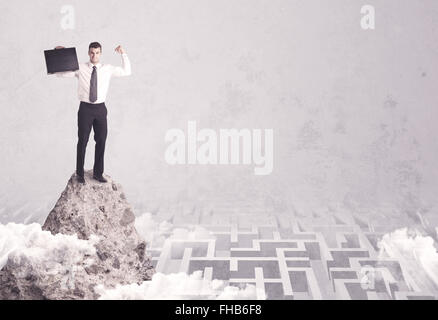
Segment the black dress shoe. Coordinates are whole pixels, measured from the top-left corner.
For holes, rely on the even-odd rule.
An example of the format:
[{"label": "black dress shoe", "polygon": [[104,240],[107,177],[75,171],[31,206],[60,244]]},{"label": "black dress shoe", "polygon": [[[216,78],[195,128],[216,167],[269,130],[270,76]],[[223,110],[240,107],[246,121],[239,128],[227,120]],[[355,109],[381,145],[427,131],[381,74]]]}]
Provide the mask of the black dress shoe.
[{"label": "black dress shoe", "polygon": [[99,176],[93,175],[93,179],[94,179],[100,182],[105,183],[108,181],[101,175]]},{"label": "black dress shoe", "polygon": [[77,181],[80,183],[85,184],[85,180],[83,176],[79,176],[78,174],[77,179]]}]

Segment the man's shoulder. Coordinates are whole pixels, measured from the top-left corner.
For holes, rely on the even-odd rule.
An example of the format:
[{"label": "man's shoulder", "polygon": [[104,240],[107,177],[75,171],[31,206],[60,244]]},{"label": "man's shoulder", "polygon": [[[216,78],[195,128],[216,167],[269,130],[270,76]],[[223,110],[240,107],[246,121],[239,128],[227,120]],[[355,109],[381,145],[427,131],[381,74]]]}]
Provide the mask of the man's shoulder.
[{"label": "man's shoulder", "polygon": [[111,64],[107,63],[102,63],[101,68],[104,69],[109,69],[115,67]]},{"label": "man's shoulder", "polygon": [[86,62],[81,63],[77,64],[79,65],[79,68],[80,70],[88,68],[88,63]]},{"label": "man's shoulder", "polygon": [[[88,62],[83,62],[85,63],[79,63],[79,70],[82,71],[88,71],[90,70],[90,66]],[[111,69],[115,67],[111,64],[105,63],[101,63],[100,70]]]}]

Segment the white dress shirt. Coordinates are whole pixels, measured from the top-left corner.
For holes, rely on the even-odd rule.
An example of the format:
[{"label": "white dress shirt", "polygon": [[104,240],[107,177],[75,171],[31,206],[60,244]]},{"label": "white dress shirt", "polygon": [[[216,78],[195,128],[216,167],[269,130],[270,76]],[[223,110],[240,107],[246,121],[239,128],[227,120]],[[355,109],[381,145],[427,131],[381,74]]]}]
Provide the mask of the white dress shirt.
[{"label": "white dress shirt", "polygon": [[90,84],[91,75],[93,70],[93,64],[90,62],[79,64],[79,70],[75,71],[59,72],[55,74],[59,77],[65,77],[67,78],[78,77],[78,100],[94,104],[105,102],[110,82],[112,76],[116,77],[127,76],[131,75],[131,67],[130,62],[126,53],[122,55],[122,67],[118,67],[108,64],[102,64],[100,63],[96,64],[97,74],[97,99],[94,103],[89,100]]}]

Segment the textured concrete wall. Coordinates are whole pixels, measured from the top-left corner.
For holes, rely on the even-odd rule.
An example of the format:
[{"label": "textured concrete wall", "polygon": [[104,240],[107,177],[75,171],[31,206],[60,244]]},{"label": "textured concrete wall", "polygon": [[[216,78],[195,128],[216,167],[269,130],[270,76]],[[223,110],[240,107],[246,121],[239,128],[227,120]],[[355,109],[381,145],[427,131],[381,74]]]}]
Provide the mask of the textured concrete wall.
[{"label": "textured concrete wall", "polygon": [[[311,204],[323,207],[332,202],[340,202],[356,211],[373,212],[387,206],[405,210],[414,210],[435,205],[438,185],[436,124],[438,95],[437,34],[438,3],[434,0],[410,1],[391,0],[363,2],[358,0],[260,1],[256,0],[112,1],[55,1],[33,2],[20,0],[0,2],[0,62],[2,71],[0,81],[0,189],[3,206],[17,206],[28,203],[27,212],[15,217],[4,211],[0,221],[19,220],[41,207],[53,205],[75,167],[78,101],[76,79],[62,79],[46,75],[43,51],[57,45],[76,46],[80,61],[87,62],[87,47],[92,40],[103,44],[102,62],[120,65],[120,58],[113,50],[119,43],[125,47],[131,60],[133,73],[129,78],[113,78],[107,100],[109,128],[106,153],[105,172],[123,184],[129,200],[146,206],[164,201],[203,199],[213,195],[227,199],[233,192],[248,200],[261,197]],[[188,120],[196,120],[199,128],[225,128],[274,129],[274,170],[270,176],[254,176],[253,166],[169,166],[164,159],[166,131],[172,127],[186,130]],[[364,31],[360,26],[360,7],[370,3],[376,7],[376,29]],[[63,5],[72,5],[75,13],[74,29],[62,29]],[[91,169],[94,155],[94,141],[90,135],[86,166]]]}]

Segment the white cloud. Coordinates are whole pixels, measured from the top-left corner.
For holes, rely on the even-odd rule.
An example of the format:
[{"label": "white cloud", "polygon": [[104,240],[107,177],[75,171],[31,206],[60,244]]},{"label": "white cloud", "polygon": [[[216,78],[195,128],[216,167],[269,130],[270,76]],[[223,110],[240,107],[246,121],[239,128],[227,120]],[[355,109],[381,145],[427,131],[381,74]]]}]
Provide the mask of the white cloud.
[{"label": "white cloud", "polygon": [[[86,254],[91,255],[95,253],[95,246],[99,237],[92,236],[89,241],[78,239],[76,235],[52,234],[41,229],[41,225],[36,223],[26,225],[11,223],[6,225],[0,224],[0,269],[4,266],[9,259],[18,265],[25,263],[31,265],[33,269],[42,274],[67,274],[75,264],[81,262]],[[243,288],[229,286],[226,281],[216,279],[212,280],[204,279],[203,272],[199,270],[191,274],[181,272],[169,274],[155,273],[150,281],[146,281],[141,284],[118,285],[114,288],[106,288],[101,285],[96,286],[96,292],[100,295],[100,299],[228,299],[232,300],[245,299],[257,299],[255,285],[247,285]],[[136,227],[140,233],[148,239],[156,242],[168,239],[184,239],[188,240],[211,239],[213,235],[207,230],[198,226],[194,226],[186,228],[174,228],[172,224],[166,222],[158,223],[154,222],[150,214],[146,214],[136,219]],[[64,282],[68,283],[69,279],[65,278]],[[87,265],[93,261],[89,260]]]},{"label": "white cloud", "polygon": [[[241,288],[234,286],[226,286],[221,293],[216,299],[219,300],[253,300],[257,299],[257,290],[255,286],[253,285],[247,285],[243,288]],[[260,292],[260,296],[265,296],[266,298],[266,294],[264,292]]]},{"label": "white cloud", "polygon": [[159,222],[155,221],[151,213],[145,213],[135,219],[135,227],[142,238],[144,238],[147,243],[149,248],[153,247],[158,248],[163,246],[166,239],[181,240],[189,240],[193,241],[196,240],[215,239],[215,235],[203,227],[198,225],[194,225],[182,227],[176,227],[172,224],[166,221]]},{"label": "white cloud", "polygon": [[85,254],[92,255],[95,251],[94,244],[98,241],[98,237],[92,237],[89,241],[78,239],[76,235],[69,235],[59,234],[53,235],[48,231],[41,230],[41,225],[37,223],[27,224],[29,225],[21,224],[9,223],[5,225],[0,224],[0,269],[4,266],[9,258],[18,264],[21,259],[25,259],[29,263],[43,266],[55,272],[57,267],[74,264],[82,260]]},{"label": "white cloud", "polygon": [[172,224],[165,221],[159,223],[154,220],[151,213],[145,213],[135,219],[135,227],[140,236],[147,242],[148,248],[153,247],[161,247],[170,233],[173,226]]},{"label": "white cloud", "polygon": [[176,228],[172,230],[172,233],[169,239],[182,240],[198,240],[215,239],[216,237],[208,230],[198,225],[194,225],[186,228]]},{"label": "white cloud", "polygon": [[210,281],[203,278],[202,271],[196,271],[189,275],[182,272],[169,274],[155,273],[150,281],[146,281],[141,284],[119,285],[111,289],[105,288],[102,284],[95,287],[96,292],[100,295],[99,299],[104,300],[114,300],[123,299],[128,300],[132,299],[139,300],[152,300],[157,299],[161,300],[172,299],[176,300],[183,299],[228,299],[232,300],[245,299],[256,299],[256,289],[254,285],[248,285],[243,289],[238,287],[226,286],[225,282],[221,280],[214,280]]},{"label": "white cloud", "polygon": [[[438,253],[435,247],[433,238],[427,236],[423,236],[418,230],[410,230],[404,228],[395,231],[389,234],[385,234],[379,243],[380,252],[379,254],[381,259],[390,258],[396,259],[400,262],[405,279],[410,285],[414,285],[424,291],[436,291],[438,287]],[[435,285],[431,284],[431,279]]]}]

